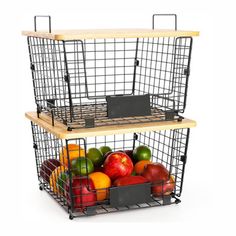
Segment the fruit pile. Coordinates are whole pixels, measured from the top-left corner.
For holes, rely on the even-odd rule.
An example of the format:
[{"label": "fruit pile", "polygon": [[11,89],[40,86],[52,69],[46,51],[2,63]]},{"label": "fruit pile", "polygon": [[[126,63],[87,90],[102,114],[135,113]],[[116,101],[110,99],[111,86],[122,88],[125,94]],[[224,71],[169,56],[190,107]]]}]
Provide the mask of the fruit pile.
[{"label": "fruit pile", "polygon": [[[109,188],[112,186],[117,187],[144,183],[149,182],[152,184],[151,190],[154,197],[158,197],[171,194],[174,190],[175,186],[175,179],[161,163],[152,163],[151,158],[151,151],[148,147],[143,145],[137,147],[133,150],[125,150],[113,151],[109,146],[103,146],[98,149],[96,148],[91,148],[85,153],[84,149],[76,144],[68,144],[68,151],[64,146],[60,153],[60,161],[53,159],[51,159],[44,161],[41,167],[40,176],[49,183],[53,192],[65,196],[69,204],[71,203],[70,192],[71,190],[73,196],[75,208],[83,209],[84,207],[95,205],[96,202],[107,200],[109,197]],[[70,191],[70,186],[68,170],[70,168],[71,170],[71,189]],[[70,157],[70,163],[68,163],[68,153]]]}]

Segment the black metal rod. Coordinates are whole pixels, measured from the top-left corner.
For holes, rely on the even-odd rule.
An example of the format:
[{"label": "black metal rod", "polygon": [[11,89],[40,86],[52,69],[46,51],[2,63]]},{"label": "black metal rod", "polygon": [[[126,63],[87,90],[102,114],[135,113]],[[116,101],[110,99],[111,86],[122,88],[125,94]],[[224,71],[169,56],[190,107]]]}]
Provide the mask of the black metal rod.
[{"label": "black metal rod", "polygon": [[71,202],[70,200],[71,205],[70,208],[71,206],[71,210],[72,214],[74,211],[74,197],[72,185],[72,172],[70,158],[70,153],[68,144],[68,140],[66,140],[66,151],[67,155],[68,167],[69,183],[69,191]]},{"label": "black metal rod", "polygon": [[135,83],[136,75],[137,65],[138,67],[137,62],[138,64],[137,60],[138,52],[138,48],[139,38],[137,38],[136,44],[135,57],[134,66],[133,81],[132,94],[134,94],[135,90]]},{"label": "black metal rod", "polygon": [[51,16],[49,15],[38,15],[34,16],[34,31],[37,32],[37,18],[42,17],[40,18],[44,17],[47,17],[49,21],[49,29],[48,30],[50,34],[51,32]]},{"label": "black metal rod", "polygon": [[[39,183],[42,184],[41,180],[40,179],[39,165],[40,166],[39,160],[36,149],[35,147],[34,149],[36,164],[37,175]],[[34,134],[34,125],[32,121],[31,122],[31,128],[32,134]],[[36,143],[36,137],[37,136],[33,135],[33,144],[34,146]]]},{"label": "black metal rod", "polygon": [[[68,67],[67,54],[66,50],[65,41],[63,41],[63,44],[64,58],[65,73],[64,77],[65,75],[68,91],[69,100],[70,110],[70,120],[72,123],[73,119],[73,103],[71,93],[70,78]],[[65,95],[66,97],[66,94]]]},{"label": "black metal rod", "polygon": [[86,68],[86,64],[85,51],[84,44],[82,40],[77,41],[81,43],[82,57],[82,61],[84,69],[84,74],[85,84],[85,88],[86,94],[88,99],[93,99],[89,97],[88,84],[87,75]]},{"label": "black metal rod", "polygon": [[135,144],[138,136],[137,137],[137,133],[134,133],[133,136],[133,141],[132,150],[136,149],[135,148]]},{"label": "black metal rod", "polygon": [[190,128],[187,129],[187,134],[185,146],[185,152],[184,150],[185,159],[185,163],[184,161],[183,166],[181,178],[180,188],[178,196],[180,197],[182,192],[184,178],[185,168],[186,163],[187,159],[187,155],[189,140],[190,132]]},{"label": "black metal rod", "polygon": [[155,17],[162,16],[173,16],[174,18],[174,22],[175,20],[174,24],[175,26],[175,30],[177,30],[177,15],[175,14],[153,14],[152,19],[152,28],[154,31],[155,27]]},{"label": "black metal rod", "polygon": [[31,37],[27,37],[28,50],[29,54],[30,62],[31,71],[32,79],[34,94],[35,103],[37,104],[36,93],[36,86],[35,81],[34,70],[32,70],[36,68],[35,67],[33,63],[32,56],[33,52],[31,50],[32,41],[31,43]]},{"label": "black metal rod", "polygon": [[188,58],[187,70],[186,79],[186,83],[184,95],[184,100],[183,111],[182,111],[183,113],[186,107],[187,96],[188,88],[189,81],[190,71],[190,64],[191,60],[192,48],[193,41],[192,37],[189,37],[190,41],[189,53]]},{"label": "black metal rod", "polygon": [[42,110],[39,104],[37,104],[37,116],[39,119],[39,114],[40,114]]},{"label": "black metal rod", "polygon": [[169,167],[170,165],[169,172],[169,178],[170,178],[172,171],[174,157],[174,153],[176,148],[176,130],[172,130],[172,135],[171,140],[172,144],[171,145],[170,160]]},{"label": "black metal rod", "polygon": [[52,108],[51,112],[52,122],[52,126],[54,126],[54,110]]}]

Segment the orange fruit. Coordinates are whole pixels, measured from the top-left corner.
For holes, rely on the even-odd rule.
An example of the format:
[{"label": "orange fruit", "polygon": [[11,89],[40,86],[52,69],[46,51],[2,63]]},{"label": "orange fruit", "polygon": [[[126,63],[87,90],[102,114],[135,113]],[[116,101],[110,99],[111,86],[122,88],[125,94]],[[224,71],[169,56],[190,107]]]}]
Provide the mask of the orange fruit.
[{"label": "orange fruit", "polygon": [[137,175],[143,174],[142,173],[143,171],[145,166],[148,164],[151,164],[152,162],[148,160],[142,160],[138,162],[137,162],[134,167],[134,170]]},{"label": "orange fruit", "polygon": [[96,190],[97,195],[97,199],[98,201],[102,201],[108,198],[108,189],[111,185],[111,181],[109,177],[105,174],[101,172],[94,172],[88,175],[93,182]]},{"label": "orange fruit", "polygon": [[67,170],[64,166],[60,166],[56,168],[51,174],[49,179],[50,185],[54,193],[58,193],[58,190],[57,181],[60,174],[61,173],[66,171]]},{"label": "orange fruit", "polygon": [[[68,144],[69,158],[71,163],[73,159],[75,159],[79,157],[85,157],[85,153],[84,149],[79,146],[80,145],[74,144]],[[68,166],[67,151],[67,150],[66,146],[64,146],[60,153],[60,161],[62,165]]]}]

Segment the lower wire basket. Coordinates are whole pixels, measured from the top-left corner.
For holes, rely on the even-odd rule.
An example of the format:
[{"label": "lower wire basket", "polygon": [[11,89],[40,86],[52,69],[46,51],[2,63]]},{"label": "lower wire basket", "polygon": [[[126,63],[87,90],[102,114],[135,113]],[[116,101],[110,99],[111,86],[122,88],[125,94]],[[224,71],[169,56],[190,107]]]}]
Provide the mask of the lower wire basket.
[{"label": "lower wire basket", "polygon": [[[89,216],[99,214],[158,206],[167,205],[180,202],[179,198],[182,191],[185,167],[187,155],[187,150],[190,128],[184,128],[123,134],[70,139],[61,139],[50,133],[40,126],[31,122],[33,137],[33,145],[35,152],[37,171],[40,189],[45,190],[68,212],[70,219],[82,216]],[[160,165],[165,169],[168,174],[168,180],[156,182],[144,181],[146,182],[125,186],[115,185],[114,179],[110,176],[112,180],[110,186],[97,188],[91,175],[96,172],[105,173],[103,164],[105,159],[99,165],[92,168],[88,156],[89,150],[98,149],[105,146],[108,147],[114,152],[126,156],[135,149],[142,146],[148,147],[151,152],[150,164],[155,165]],[[130,161],[135,162],[133,155],[129,154]],[[85,160],[86,165],[83,168],[81,163]]]}]

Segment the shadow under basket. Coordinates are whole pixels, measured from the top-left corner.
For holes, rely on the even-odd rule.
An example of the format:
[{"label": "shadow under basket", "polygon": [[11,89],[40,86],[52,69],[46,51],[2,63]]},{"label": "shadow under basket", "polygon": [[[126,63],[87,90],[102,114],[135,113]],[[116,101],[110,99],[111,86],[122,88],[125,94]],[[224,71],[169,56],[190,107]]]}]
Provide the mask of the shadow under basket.
[{"label": "shadow under basket", "polygon": [[[55,136],[31,121],[33,138],[33,145],[35,152],[37,171],[40,189],[49,193],[69,214],[70,219],[81,216],[87,216],[105,213],[167,205],[175,203],[179,203],[183,185],[184,174],[187,155],[187,151],[190,128],[185,128],[135,133],[91,137],[71,139],[60,139]],[[161,182],[157,183],[144,183],[133,185],[106,188],[97,190],[91,187],[89,174],[82,175],[74,175],[74,170],[70,163],[73,158],[70,147],[74,147],[73,152],[82,157],[86,153],[88,149],[93,147],[98,148],[102,146],[109,146],[113,151],[126,150],[132,150],[141,145],[145,145],[149,147],[152,153],[151,160],[154,163],[160,163],[164,165],[174,180],[174,186],[168,194],[161,192],[164,188],[165,183]],[[98,195],[100,190],[106,196],[98,200]],[[77,180],[77,186],[73,185]],[[157,192],[156,188],[161,189]],[[50,168],[54,170],[49,172]],[[94,170],[99,171],[99,168]]]}]

